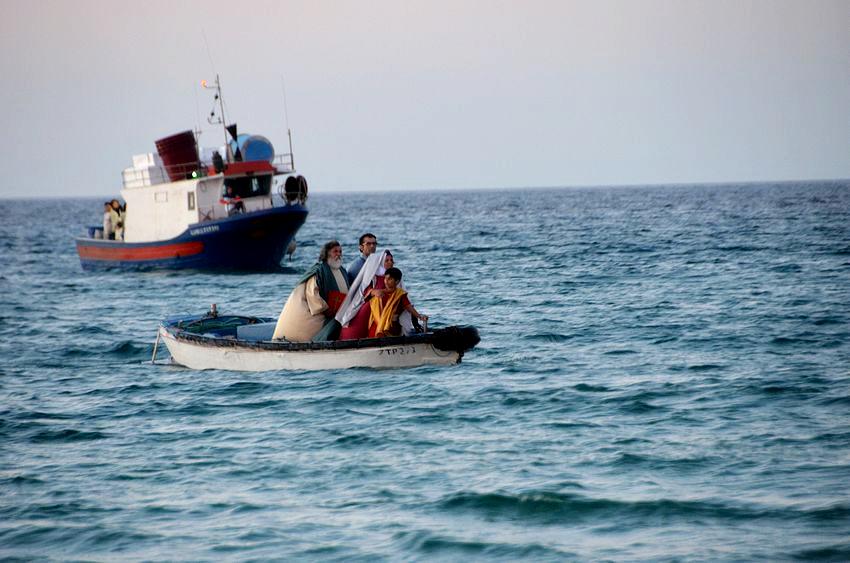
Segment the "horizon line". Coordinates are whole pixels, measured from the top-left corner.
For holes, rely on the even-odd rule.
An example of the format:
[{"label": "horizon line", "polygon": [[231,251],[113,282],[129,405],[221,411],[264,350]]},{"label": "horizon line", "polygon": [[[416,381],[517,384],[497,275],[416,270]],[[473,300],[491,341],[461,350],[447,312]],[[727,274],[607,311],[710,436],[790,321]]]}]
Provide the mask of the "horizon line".
[{"label": "horizon line", "polygon": [[[630,188],[677,187],[716,186],[738,186],[774,184],[850,182],[850,177],[845,178],[811,178],[784,180],[708,181],[674,182],[623,184],[583,184],[561,185],[519,186],[484,187],[436,187],[402,188],[330,188],[316,193],[322,194],[391,193],[406,193],[428,191],[451,192],[534,190]],[[111,196],[108,194],[92,195],[53,195],[31,196],[12,196],[0,195],[0,200],[15,201],[52,200],[67,199],[93,199]]]}]

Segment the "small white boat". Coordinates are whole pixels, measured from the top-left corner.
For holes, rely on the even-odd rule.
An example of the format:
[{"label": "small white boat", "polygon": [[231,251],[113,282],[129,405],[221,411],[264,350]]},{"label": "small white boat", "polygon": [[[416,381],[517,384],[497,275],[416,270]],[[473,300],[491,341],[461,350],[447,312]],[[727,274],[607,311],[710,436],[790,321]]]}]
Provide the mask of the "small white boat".
[{"label": "small white boat", "polygon": [[322,342],[292,342],[271,340],[275,325],[274,319],[234,315],[218,315],[214,308],[205,315],[167,319],[161,322],[153,355],[155,361],[159,341],[163,341],[171,356],[173,362],[196,370],[213,369],[244,371],[314,370],[357,368],[403,368],[424,365],[449,365],[459,363],[465,352],[473,348],[480,340],[477,328],[470,326],[454,326],[405,336]]}]

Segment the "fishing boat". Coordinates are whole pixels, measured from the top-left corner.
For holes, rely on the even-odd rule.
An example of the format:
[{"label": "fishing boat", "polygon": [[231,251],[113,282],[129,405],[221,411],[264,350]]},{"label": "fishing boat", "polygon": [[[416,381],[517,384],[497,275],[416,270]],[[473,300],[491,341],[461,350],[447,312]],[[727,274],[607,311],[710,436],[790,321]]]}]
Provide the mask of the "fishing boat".
[{"label": "fishing boat", "polygon": [[[123,218],[123,238],[111,241],[101,226],[89,227],[86,235],[75,239],[83,270],[124,269],[272,270],[278,268],[285,252],[293,250],[294,237],[307,218],[307,181],[295,171],[290,134],[289,153],[276,154],[272,143],[262,135],[239,134],[236,124],[225,125],[225,145],[199,150],[196,132],[188,130],[155,141],[157,152],[133,156],[131,167],[123,170],[123,186],[120,193],[125,203]],[[216,117],[216,107],[210,114],[210,123],[225,123],[220,83],[217,76],[214,87],[221,117]],[[274,194],[280,195],[276,204]]]},{"label": "fishing boat", "polygon": [[213,369],[244,371],[314,370],[357,368],[405,368],[426,365],[449,365],[459,363],[464,355],[480,341],[477,329],[471,326],[454,326],[403,336],[322,342],[292,342],[271,340],[276,322],[271,318],[234,315],[219,315],[214,305],[210,311],[202,315],[166,319],[160,323],[152,360],[156,361],[159,343],[164,342],[173,362],[196,370]]}]

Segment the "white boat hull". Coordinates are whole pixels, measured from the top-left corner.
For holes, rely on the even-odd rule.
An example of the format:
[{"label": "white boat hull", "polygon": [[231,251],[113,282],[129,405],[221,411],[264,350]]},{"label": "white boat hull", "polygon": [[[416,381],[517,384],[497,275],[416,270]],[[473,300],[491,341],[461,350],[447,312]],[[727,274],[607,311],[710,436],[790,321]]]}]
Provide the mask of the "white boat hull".
[{"label": "white boat hull", "polygon": [[237,346],[212,346],[175,338],[165,327],[160,327],[159,336],[171,354],[173,362],[196,370],[215,369],[258,372],[263,371],[296,370],[300,371],[357,368],[406,368],[424,365],[449,365],[459,363],[462,354],[454,350],[439,350],[430,343],[412,343],[375,347],[332,350],[271,350]]}]

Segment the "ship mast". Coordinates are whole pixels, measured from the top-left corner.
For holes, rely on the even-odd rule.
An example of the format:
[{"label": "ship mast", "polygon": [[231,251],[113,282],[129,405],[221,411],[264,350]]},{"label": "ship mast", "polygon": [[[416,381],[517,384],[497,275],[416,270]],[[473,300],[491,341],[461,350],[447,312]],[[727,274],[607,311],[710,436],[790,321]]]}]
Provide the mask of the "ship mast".
[{"label": "ship mast", "polygon": [[[202,87],[215,90],[214,102],[214,106],[207,119],[209,124],[219,124],[223,126],[223,133],[224,137],[227,162],[233,162],[233,157],[228,138],[228,128],[226,125],[226,121],[222,95],[221,91],[219,75],[217,73],[214,86],[209,86],[206,80],[201,80]],[[215,101],[218,101],[220,114],[216,119]]]},{"label": "ship mast", "polygon": [[287,132],[289,145],[290,168],[293,173],[295,171],[294,160],[294,153],[292,143],[292,137],[291,130],[289,126],[288,116],[288,112],[286,94],[285,83],[283,75],[281,75],[281,81],[283,98],[285,123],[287,128]]}]

